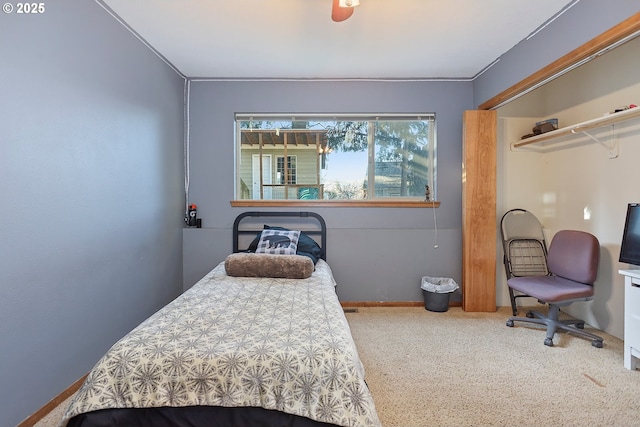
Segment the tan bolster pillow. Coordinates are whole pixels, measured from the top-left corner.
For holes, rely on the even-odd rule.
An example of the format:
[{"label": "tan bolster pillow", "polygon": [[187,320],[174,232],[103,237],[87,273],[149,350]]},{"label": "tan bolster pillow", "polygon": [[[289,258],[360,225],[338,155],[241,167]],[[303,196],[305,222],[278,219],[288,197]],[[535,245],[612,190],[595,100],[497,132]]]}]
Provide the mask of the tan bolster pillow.
[{"label": "tan bolster pillow", "polygon": [[308,278],[314,272],[314,265],[312,260],[308,256],[294,255],[281,255],[257,253],[235,253],[229,255],[225,261],[225,267],[227,275],[238,277],[257,277],[280,278],[299,279]]}]

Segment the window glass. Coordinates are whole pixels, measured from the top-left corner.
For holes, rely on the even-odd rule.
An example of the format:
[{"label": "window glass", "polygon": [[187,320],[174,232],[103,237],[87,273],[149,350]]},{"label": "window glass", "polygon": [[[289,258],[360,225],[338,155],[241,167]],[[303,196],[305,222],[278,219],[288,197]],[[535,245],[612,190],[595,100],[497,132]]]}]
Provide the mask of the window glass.
[{"label": "window glass", "polygon": [[237,115],[236,199],[276,200],[280,199],[367,200],[398,198],[425,199],[425,186],[429,186],[430,199],[435,200],[435,117],[426,113],[420,116],[407,116],[343,117],[337,116],[317,117],[263,116]]}]

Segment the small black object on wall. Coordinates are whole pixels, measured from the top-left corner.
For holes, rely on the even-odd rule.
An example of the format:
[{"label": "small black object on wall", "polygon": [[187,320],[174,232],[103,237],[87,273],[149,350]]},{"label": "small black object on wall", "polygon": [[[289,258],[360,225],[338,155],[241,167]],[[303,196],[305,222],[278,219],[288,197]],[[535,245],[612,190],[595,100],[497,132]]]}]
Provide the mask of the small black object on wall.
[{"label": "small black object on wall", "polygon": [[202,223],[201,222],[197,217],[197,206],[194,204],[190,204],[188,207],[187,216],[185,217],[185,221],[186,221],[188,226],[191,227],[196,227],[201,228],[201,225],[199,226],[198,227],[198,222]]}]

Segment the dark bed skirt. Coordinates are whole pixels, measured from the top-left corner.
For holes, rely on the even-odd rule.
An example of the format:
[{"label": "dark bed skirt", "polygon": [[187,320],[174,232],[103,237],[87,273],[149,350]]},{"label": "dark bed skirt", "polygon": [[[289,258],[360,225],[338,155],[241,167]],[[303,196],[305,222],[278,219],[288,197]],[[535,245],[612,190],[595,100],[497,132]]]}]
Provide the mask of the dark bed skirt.
[{"label": "dark bed skirt", "polygon": [[193,406],[188,407],[133,408],[101,410],[78,415],[69,421],[68,427],[173,427],[293,427],[335,427],[335,425],[315,421],[308,418],[267,409],[256,407],[225,407]]}]

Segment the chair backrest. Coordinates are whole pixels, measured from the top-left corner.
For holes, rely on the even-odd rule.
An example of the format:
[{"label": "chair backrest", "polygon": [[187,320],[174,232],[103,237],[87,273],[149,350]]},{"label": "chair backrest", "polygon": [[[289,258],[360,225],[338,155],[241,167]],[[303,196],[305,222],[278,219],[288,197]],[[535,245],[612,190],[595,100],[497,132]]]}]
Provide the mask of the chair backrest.
[{"label": "chair backrest", "polygon": [[501,230],[503,242],[515,239],[534,239],[544,242],[544,235],[542,226],[537,217],[530,212],[523,209],[512,209],[504,214],[501,220]]},{"label": "chair backrest", "polygon": [[598,273],[600,245],[598,239],[591,234],[586,232],[573,230],[561,230],[555,234],[548,249],[547,262],[549,271],[554,275],[578,282],[591,285],[595,282]]},{"label": "chair backrest", "polygon": [[505,252],[505,265],[507,269],[507,278],[515,277],[534,276],[541,276],[548,275],[546,252],[543,241],[532,239],[514,239],[507,242]]},{"label": "chair backrest", "polygon": [[518,208],[509,210],[502,216],[500,229],[503,241],[504,262],[507,278],[515,277],[548,275],[547,264],[547,249],[542,226],[538,219],[531,212]]}]

